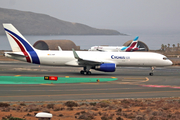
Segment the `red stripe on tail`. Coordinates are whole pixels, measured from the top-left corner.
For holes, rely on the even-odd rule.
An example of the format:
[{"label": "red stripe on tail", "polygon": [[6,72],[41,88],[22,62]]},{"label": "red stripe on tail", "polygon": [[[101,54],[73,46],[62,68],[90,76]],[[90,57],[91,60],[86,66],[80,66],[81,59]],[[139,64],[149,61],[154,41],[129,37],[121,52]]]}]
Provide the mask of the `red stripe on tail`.
[{"label": "red stripe on tail", "polygon": [[31,63],[31,60],[28,54],[22,45],[15,37],[8,33],[16,42],[20,48],[23,53],[26,57],[27,62]]},{"label": "red stripe on tail", "polygon": [[128,47],[136,47],[134,46],[138,43],[136,42],[134,42],[131,44],[132,45]]}]

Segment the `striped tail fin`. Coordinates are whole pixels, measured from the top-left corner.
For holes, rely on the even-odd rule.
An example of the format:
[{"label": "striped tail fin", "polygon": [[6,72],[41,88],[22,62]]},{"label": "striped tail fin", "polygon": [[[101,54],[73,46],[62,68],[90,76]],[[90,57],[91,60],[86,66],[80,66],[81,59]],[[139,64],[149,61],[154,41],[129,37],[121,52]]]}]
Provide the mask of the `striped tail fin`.
[{"label": "striped tail fin", "polygon": [[3,24],[4,29],[8,39],[13,52],[22,52],[26,58],[27,62],[33,63],[40,64],[39,58],[36,52],[36,50],[23,36],[12,24],[10,24],[6,23],[8,24]]},{"label": "striped tail fin", "polygon": [[137,46],[137,44],[139,36],[136,36],[129,46],[128,47],[136,48]]}]

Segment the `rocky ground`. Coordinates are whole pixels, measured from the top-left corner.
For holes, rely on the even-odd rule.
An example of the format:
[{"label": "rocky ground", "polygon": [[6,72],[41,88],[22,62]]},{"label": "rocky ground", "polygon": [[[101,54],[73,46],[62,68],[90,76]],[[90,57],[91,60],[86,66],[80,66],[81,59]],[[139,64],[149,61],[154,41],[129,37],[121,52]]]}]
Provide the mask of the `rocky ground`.
[{"label": "rocky ground", "polygon": [[6,102],[0,103],[0,118],[3,120],[9,120],[6,118],[10,118],[13,120],[12,118],[19,118],[15,120],[35,120],[38,118],[33,117],[39,112],[45,112],[52,113],[53,117],[52,116],[52,120],[76,120],[80,119],[87,120],[179,120],[180,118],[180,98],[152,98],[150,99],[124,99],[102,100],[93,100],[71,101],[63,101],[41,102]]}]

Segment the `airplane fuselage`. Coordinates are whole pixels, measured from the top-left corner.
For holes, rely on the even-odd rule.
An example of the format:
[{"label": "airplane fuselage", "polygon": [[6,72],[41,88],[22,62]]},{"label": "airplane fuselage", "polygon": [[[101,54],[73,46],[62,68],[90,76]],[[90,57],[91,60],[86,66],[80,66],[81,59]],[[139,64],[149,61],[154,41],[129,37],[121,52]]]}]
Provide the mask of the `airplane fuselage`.
[{"label": "airplane fuselage", "polygon": [[[33,47],[23,36],[12,24],[8,24],[3,24],[4,28],[13,52],[6,52],[4,55],[7,57],[19,60],[24,61],[35,64],[43,65],[60,66],[66,66],[83,67],[83,70],[80,71],[81,74],[91,74],[90,69],[94,69],[99,71],[108,72],[113,72],[116,70],[116,66],[127,66],[131,67],[134,66],[139,67],[143,67],[168,66],[172,65],[172,61],[168,60],[166,56],[157,53],[143,52],[109,52],[87,51],[78,51],[76,52],[73,48],[72,51],[56,51],[38,50]],[[138,37],[137,36],[128,48],[132,47],[136,47]],[[153,72],[149,74],[153,76]]]},{"label": "airplane fuselage", "polygon": [[[89,51],[76,51],[79,56],[79,57],[83,57],[85,59],[91,60],[102,61],[106,63],[115,63],[117,67],[118,66],[137,66],[141,67],[162,66],[167,66],[172,64],[173,63],[169,60],[168,60],[166,56],[157,53],[145,52],[137,52],[133,53],[129,52],[107,52]],[[35,58],[31,58],[31,63],[39,64],[44,65],[63,66],[80,66],[77,59],[75,59],[72,51],[43,51],[37,50],[36,52],[39,59],[40,63],[38,63],[32,62],[36,60],[32,60]],[[24,57],[17,57],[15,59],[28,62],[26,61],[28,60]],[[5,54],[5,56],[12,58],[14,56],[8,55],[10,54]],[[23,54],[22,52],[17,52],[15,53],[24,55]]]},{"label": "airplane fuselage", "polygon": [[90,48],[89,51],[95,51],[110,52],[129,52],[141,50],[144,50],[144,48],[133,47],[121,46],[94,46]]}]

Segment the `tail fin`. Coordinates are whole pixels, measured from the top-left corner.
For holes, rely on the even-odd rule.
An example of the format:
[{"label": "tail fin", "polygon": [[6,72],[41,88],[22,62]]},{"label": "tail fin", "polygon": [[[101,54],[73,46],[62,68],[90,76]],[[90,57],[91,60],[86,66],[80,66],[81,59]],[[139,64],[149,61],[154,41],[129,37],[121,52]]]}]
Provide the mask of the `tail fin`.
[{"label": "tail fin", "polygon": [[13,52],[21,52],[25,51],[25,49],[28,51],[34,51],[34,48],[32,46],[23,36],[12,24],[3,24],[5,31],[5,32],[7,36]]},{"label": "tail fin", "polygon": [[129,46],[127,47],[133,47],[131,48],[137,47],[138,40],[139,36],[136,36]]},{"label": "tail fin", "polygon": [[26,57],[27,62],[30,62],[38,64],[40,63],[39,59],[34,47],[29,43],[17,29],[11,24],[3,24],[4,29],[8,39],[13,52],[23,52],[23,53]]}]

